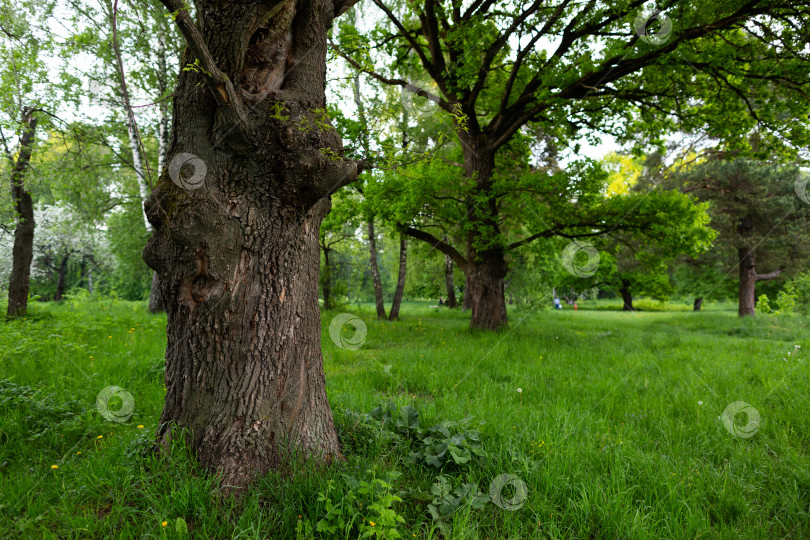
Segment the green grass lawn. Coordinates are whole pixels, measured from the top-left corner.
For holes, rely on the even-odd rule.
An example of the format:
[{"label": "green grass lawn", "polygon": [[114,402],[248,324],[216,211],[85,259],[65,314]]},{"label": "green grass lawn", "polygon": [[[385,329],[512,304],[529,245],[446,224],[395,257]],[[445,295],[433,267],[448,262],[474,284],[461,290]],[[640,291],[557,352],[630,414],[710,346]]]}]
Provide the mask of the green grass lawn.
[{"label": "green grass lawn", "polygon": [[[370,306],[349,306],[342,311],[357,313],[367,325],[367,338],[359,350],[339,349],[328,336],[329,323],[340,311],[323,313],[323,345],[328,391],[347,461],[327,469],[305,467],[286,478],[272,473],[239,499],[222,496],[214,480],[199,469],[183,447],[173,447],[170,456],[156,457],[149,451],[162,406],[165,316],[147,315],[144,303],[88,299],[53,305],[35,304],[30,318],[0,325],[0,538],[357,538],[359,534],[388,532],[392,523],[404,538],[810,538],[810,394],[808,321],[786,316],[739,320],[733,311],[624,313],[604,310],[510,311],[510,329],[495,334],[469,331],[469,315],[416,303],[405,304],[400,322],[376,321]],[[123,423],[107,421],[96,409],[96,394],[113,384],[132,394],[135,406],[133,416]],[[728,404],[738,401],[750,403],[762,419],[752,437],[734,435],[719,419]],[[393,420],[383,423],[365,414],[390,401]],[[499,492],[496,478],[517,478]],[[752,417],[740,413],[737,430]],[[442,440],[452,447],[440,456]],[[335,533],[317,532],[331,525]]]}]

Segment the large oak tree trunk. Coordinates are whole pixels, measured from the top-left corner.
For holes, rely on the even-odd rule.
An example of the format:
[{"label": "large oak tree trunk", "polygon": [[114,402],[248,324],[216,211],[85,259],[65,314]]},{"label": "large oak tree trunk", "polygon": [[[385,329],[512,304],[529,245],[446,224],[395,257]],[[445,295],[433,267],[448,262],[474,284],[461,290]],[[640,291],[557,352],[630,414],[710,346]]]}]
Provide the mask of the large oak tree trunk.
[{"label": "large oak tree trunk", "polygon": [[405,233],[400,233],[400,242],[399,263],[398,278],[396,288],[388,318],[390,320],[397,320],[399,316],[399,312],[403,296],[406,277],[407,265],[407,237]]},{"label": "large oak tree trunk", "polygon": [[494,168],[494,153],[482,150],[474,140],[469,140],[464,145],[465,175],[476,181],[476,198],[468,213],[471,221],[471,230],[468,242],[468,268],[465,300],[468,295],[472,311],[471,328],[496,330],[506,325],[507,319],[503,280],[507,273],[508,268],[502,248],[497,245],[500,236],[498,217],[497,199],[492,191]]},{"label": "large oak tree trunk", "polygon": [[447,307],[452,308],[456,308],[458,305],[455,293],[455,290],[453,274],[453,262],[451,257],[447,254],[445,254],[445,282],[447,294]]},{"label": "large oak tree trunk", "polygon": [[156,438],[163,445],[186,429],[186,440],[203,465],[220,473],[223,485],[243,486],[272,468],[285,467],[305,458],[327,462],[342,457],[325,390],[318,297],[320,223],[330,208],[330,194],[357,178],[357,163],[332,157],[343,152],[336,132],[323,124],[326,36],[335,8],[323,0],[291,0],[275,11],[273,3],[197,0],[198,32],[178,0],[164,0],[190,44],[181,65],[200,59],[201,70],[183,70],[175,92],[169,161],[145,207],[154,231],[144,251],[144,260],[158,273],[167,314],[166,399]]},{"label": "large oak tree trunk", "polygon": [[367,228],[369,248],[369,259],[375,298],[375,306],[378,319],[386,319],[383,292],[380,274],[377,259],[376,235],[373,217],[367,221]]},{"label": "large oak tree trunk", "polygon": [[499,329],[507,324],[507,319],[503,278],[506,273],[505,262],[501,260],[488,264],[471,264],[468,282],[465,292],[465,298],[469,295],[472,312],[471,327],[481,329]]},{"label": "large oak tree trunk", "polygon": [[12,253],[12,267],[9,279],[9,291],[7,313],[9,317],[25,316],[27,312],[28,298],[30,283],[30,269],[33,257],[33,248],[35,225],[32,198],[25,185],[24,178],[32,153],[37,120],[32,109],[26,108],[23,112],[22,119],[23,131],[20,141],[20,150],[11,174],[11,191],[16,217],[16,223]]}]

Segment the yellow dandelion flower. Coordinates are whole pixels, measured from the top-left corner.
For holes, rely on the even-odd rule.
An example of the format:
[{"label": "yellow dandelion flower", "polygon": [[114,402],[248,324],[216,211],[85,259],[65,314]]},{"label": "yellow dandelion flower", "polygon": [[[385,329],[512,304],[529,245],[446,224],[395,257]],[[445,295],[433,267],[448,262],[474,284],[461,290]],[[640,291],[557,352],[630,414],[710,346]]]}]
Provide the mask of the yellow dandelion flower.
[{"label": "yellow dandelion flower", "polygon": [[161,524],[163,526],[161,527],[166,527],[168,524],[168,522],[164,520]]},{"label": "yellow dandelion flower", "polygon": [[103,438],[103,435],[99,435],[98,437],[97,435],[97,439],[99,439]]},{"label": "yellow dandelion flower", "polygon": [[77,455],[81,455],[82,453],[83,452],[79,451],[78,450]]},{"label": "yellow dandelion flower", "polygon": [[144,426],[142,425],[138,425],[137,428],[140,429],[144,428]]},{"label": "yellow dandelion flower", "polygon": [[54,464],[55,465],[51,465],[52,470],[53,469],[57,469],[58,467],[58,465]]},{"label": "yellow dandelion flower", "polygon": [[373,528],[376,524],[376,523],[372,521],[369,521],[370,524]]}]

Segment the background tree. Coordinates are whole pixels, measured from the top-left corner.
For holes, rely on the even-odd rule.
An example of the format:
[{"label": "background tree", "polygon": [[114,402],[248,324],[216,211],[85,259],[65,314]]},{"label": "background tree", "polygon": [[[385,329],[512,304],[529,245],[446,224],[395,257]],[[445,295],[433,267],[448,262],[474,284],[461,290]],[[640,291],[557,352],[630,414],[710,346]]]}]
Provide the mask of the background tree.
[{"label": "background tree", "polygon": [[9,279],[8,316],[22,316],[26,314],[28,299],[35,227],[30,172],[32,158],[38,143],[37,130],[50,125],[42,107],[51,105],[53,96],[47,87],[48,71],[44,58],[53,46],[50,34],[44,27],[53,9],[52,2],[23,1],[12,5],[4,1],[0,6],[0,78],[2,85],[0,96],[0,134],[7,167],[3,167],[5,182],[11,193],[11,205],[14,216],[14,239],[12,251],[12,266]]},{"label": "background tree", "polygon": [[[753,123],[768,124],[768,118],[743,114],[753,96],[777,93],[802,99],[808,84],[806,66],[808,6],[787,2],[723,2],[710,11],[686,1],[669,2],[666,14],[642,12],[642,2],[520,2],[516,5],[477,1],[467,5],[431,0],[413,5],[373,1],[386,18],[365,36],[348,24],[342,28],[337,46],[350,65],[388,85],[396,86],[434,102],[454,126],[460,150],[459,165],[469,187],[457,195],[458,212],[466,221],[458,248],[414,227],[408,232],[450,255],[465,271],[473,308],[472,327],[497,328],[507,323],[503,292],[508,244],[502,233],[503,198],[507,192],[498,188],[498,156],[527,125],[539,129],[559,148],[567,147],[586,130],[613,134],[624,141],[644,132],[654,140],[677,122],[687,130],[703,130],[715,134],[748,131]],[[651,31],[653,23],[664,18],[678,22],[671,33]],[[800,144],[806,139],[807,130],[798,125],[785,134]],[[418,70],[429,84],[416,84],[406,78]],[[739,30],[755,18],[751,40]],[[794,98],[778,102],[788,110],[798,107]],[[785,127],[774,121],[765,127],[783,133]]]},{"label": "background tree", "polygon": [[810,215],[807,204],[797,195],[796,186],[800,171],[795,167],[781,166],[777,163],[765,163],[745,158],[725,159],[721,156],[705,161],[672,176],[670,181],[703,201],[711,202],[712,227],[717,231],[719,249],[733,252],[732,264],[727,265],[727,274],[736,268],[739,274],[738,311],[740,316],[753,315],[755,311],[756,282],[778,278],[786,271],[793,275],[806,268],[810,249],[807,233]]},{"label": "background tree", "polygon": [[[75,87],[72,93],[78,96],[87,95],[90,99],[90,104],[107,113],[101,117],[108,127],[107,134],[114,134],[124,140],[129,151],[129,159],[120,153],[121,163],[134,170],[140,195],[139,208],[143,213],[143,205],[159,172],[166,164],[169,125],[168,120],[171,89],[177,70],[173,62],[166,61],[178,57],[180,41],[162,5],[153,1],[121,5],[111,0],[100,0],[96,2],[73,3],[73,21],[75,33],[67,50],[74,57],[95,59],[95,63],[69,78],[69,83]],[[149,311],[161,311],[158,277],[153,272],[149,296]],[[144,212],[142,217],[146,233],[151,232],[151,227]],[[85,93],[83,81],[90,81]]]},{"label": "background tree", "polygon": [[607,199],[606,206],[615,212],[619,207],[634,215],[634,227],[627,227],[628,223],[622,222],[622,226],[585,239],[593,244],[593,250],[589,250],[584,240],[576,241],[563,251],[563,265],[570,271],[562,288],[571,287],[579,290],[606,286],[619,292],[623,300],[623,311],[633,311],[633,293],[644,294],[661,299],[668,297],[672,291],[667,272],[667,264],[681,254],[696,256],[710,248],[714,233],[709,227],[709,217],[706,212],[706,204],[698,205],[689,197],[677,192],[658,190],[642,194],[638,198],[626,195],[615,195]]}]

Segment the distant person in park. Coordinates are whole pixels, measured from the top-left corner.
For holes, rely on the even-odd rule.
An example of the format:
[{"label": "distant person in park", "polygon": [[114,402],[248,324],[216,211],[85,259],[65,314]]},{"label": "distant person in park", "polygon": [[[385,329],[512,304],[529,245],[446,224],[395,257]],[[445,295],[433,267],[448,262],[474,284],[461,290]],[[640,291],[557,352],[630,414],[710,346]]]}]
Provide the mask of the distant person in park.
[{"label": "distant person in park", "polygon": [[555,297],[553,301],[555,310],[556,309],[562,309],[560,299]]}]

